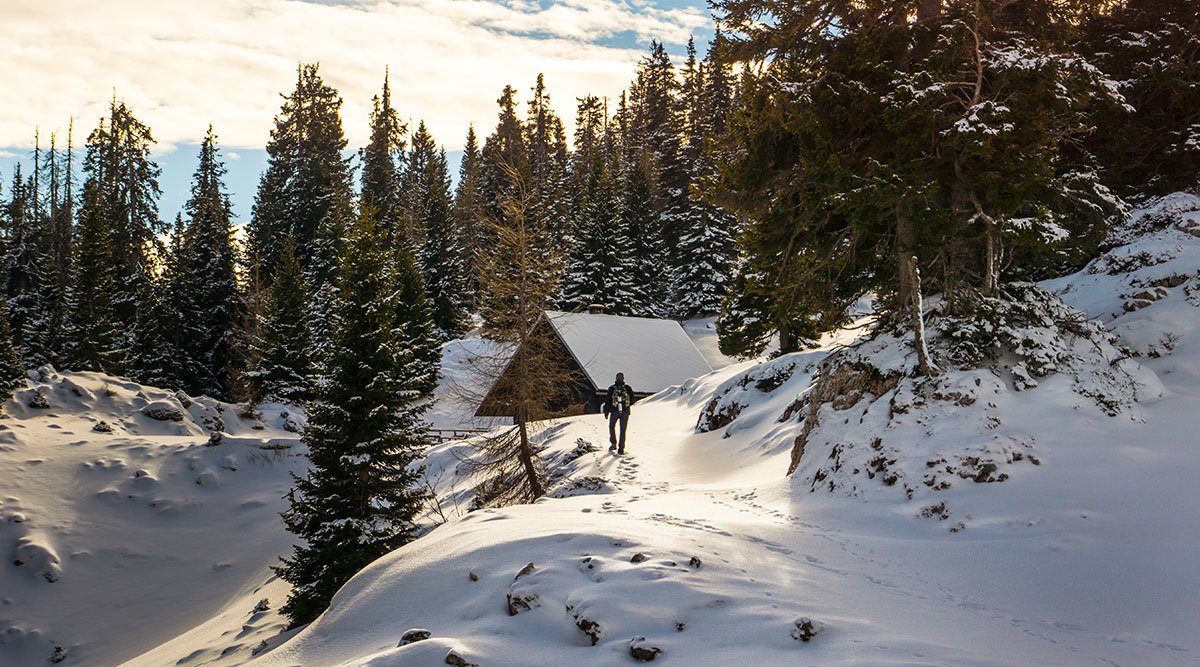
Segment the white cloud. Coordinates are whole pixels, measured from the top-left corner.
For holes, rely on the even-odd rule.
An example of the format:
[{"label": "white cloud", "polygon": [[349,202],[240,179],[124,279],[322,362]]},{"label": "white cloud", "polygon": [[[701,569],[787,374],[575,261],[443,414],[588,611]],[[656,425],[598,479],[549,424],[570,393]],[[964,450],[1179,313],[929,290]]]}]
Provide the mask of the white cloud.
[{"label": "white cloud", "polygon": [[240,160],[242,156],[238,152],[234,151],[230,151],[225,153],[225,157],[229,160],[233,161]]},{"label": "white cloud", "polygon": [[344,95],[343,120],[352,146],[365,142],[370,101],[381,85],[385,65],[390,67],[395,103],[403,118],[424,118],[435,136],[451,148],[460,145],[470,122],[485,136],[495,122],[495,100],[504,84],[516,85],[525,98],[538,73],[544,73],[556,108],[569,124],[577,97],[589,93],[613,96],[626,86],[641,50],[599,46],[595,41],[628,32],[677,44],[709,21],[700,9],[657,9],[640,0],[563,0],[544,8],[533,0],[362,0],[352,3],[326,4],[296,0],[204,0],[200,2],[160,2],[149,0],[110,0],[84,3],[73,0],[5,0],[0,10],[5,36],[0,42],[0,61],[7,65],[0,83],[0,145],[30,145],[34,126],[64,129],[69,115],[75,115],[77,145],[95,125],[115,90],[151,128],[162,145],[197,142],[212,122],[224,146],[261,148],[266,142],[282,93],[292,89],[297,62],[320,61],[323,76]]}]

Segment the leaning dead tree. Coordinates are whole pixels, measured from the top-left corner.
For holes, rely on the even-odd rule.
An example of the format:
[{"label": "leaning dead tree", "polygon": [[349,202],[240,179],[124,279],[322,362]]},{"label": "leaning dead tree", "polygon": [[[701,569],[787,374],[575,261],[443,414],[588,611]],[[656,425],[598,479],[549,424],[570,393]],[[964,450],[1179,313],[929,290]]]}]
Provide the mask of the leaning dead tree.
[{"label": "leaning dead tree", "polygon": [[554,345],[544,318],[544,311],[553,304],[564,262],[562,248],[537,206],[537,196],[527,188],[525,178],[516,170],[506,169],[512,187],[500,198],[499,213],[484,220],[488,246],[481,258],[479,278],[483,335],[495,344],[495,354],[482,354],[469,361],[477,376],[474,385],[488,388],[475,397],[474,403],[484,407],[487,414],[512,416],[513,425],[483,437],[469,463],[488,480],[477,490],[477,505],[503,505],[532,502],[546,493],[546,475],[532,439],[540,423],[563,414],[570,406],[560,405],[555,400],[568,393],[574,381],[568,359],[563,358],[561,346]]}]

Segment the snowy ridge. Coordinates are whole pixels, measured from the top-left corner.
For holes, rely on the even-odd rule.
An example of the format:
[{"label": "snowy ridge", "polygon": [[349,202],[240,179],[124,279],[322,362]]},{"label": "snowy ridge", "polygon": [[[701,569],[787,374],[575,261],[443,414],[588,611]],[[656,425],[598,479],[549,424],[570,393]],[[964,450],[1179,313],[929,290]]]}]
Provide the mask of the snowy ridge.
[{"label": "snowy ridge", "polygon": [[[0,489],[0,652],[0,665],[67,664],[114,665],[191,631],[188,645],[166,646],[139,664],[172,664],[190,654],[194,665],[225,651],[246,660],[257,643],[279,633],[282,620],[272,612],[251,613],[257,601],[268,597],[276,607],[287,592],[276,583],[258,591],[272,576],[267,568],[290,542],[277,517],[281,497],[290,486],[289,472],[301,468],[295,431],[303,426],[303,414],[285,405],[263,404],[259,416],[240,415],[239,406],[164,391],[96,373],[59,373],[46,366],[31,373],[30,385],[5,404],[0,424],[0,466],[6,471]],[[233,614],[208,632],[193,630],[229,609]]]}]

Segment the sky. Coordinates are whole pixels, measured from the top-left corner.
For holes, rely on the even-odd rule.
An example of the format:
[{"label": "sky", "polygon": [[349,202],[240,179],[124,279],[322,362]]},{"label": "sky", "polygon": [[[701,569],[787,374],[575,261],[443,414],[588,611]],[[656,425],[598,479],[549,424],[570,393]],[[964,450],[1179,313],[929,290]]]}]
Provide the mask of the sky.
[{"label": "sky", "polygon": [[157,141],[156,158],[162,168],[162,218],[172,219],[185,200],[200,141],[212,122],[229,166],[227,181],[239,220],[247,221],[258,177],[265,165],[264,147],[283,95],[291,91],[298,62],[320,62],[322,76],[343,95],[343,124],[352,149],[367,141],[369,107],[388,70],[395,106],[403,119],[424,120],[455,164],[469,124],[483,137],[494,127],[497,97],[506,83],[516,86],[526,99],[538,73],[544,73],[553,104],[571,130],[576,98],[588,94],[616,97],[627,85],[650,39],[663,41],[672,55],[681,55],[690,35],[702,46],[711,34],[711,20],[704,0],[231,0],[174,1],[170,0],[0,0],[0,62],[7,63],[0,84],[0,176],[7,193],[15,160],[29,165],[35,127],[45,147],[54,131],[62,143],[70,117],[75,119],[75,145],[81,145],[115,95],[129,104],[136,116],[151,127]]}]

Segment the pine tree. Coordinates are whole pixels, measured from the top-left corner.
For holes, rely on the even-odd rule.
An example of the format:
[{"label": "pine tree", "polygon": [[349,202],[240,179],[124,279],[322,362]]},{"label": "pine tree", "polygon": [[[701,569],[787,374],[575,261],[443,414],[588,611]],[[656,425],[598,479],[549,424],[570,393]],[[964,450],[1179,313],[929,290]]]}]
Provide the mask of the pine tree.
[{"label": "pine tree", "polygon": [[119,371],[120,351],[118,344],[120,329],[113,306],[116,287],[115,278],[118,268],[113,254],[110,227],[107,212],[108,203],[102,197],[99,179],[91,179],[84,184],[76,239],[74,244],[73,277],[68,298],[69,312],[67,333],[66,358],[72,368],[96,370],[110,373]]},{"label": "pine tree", "polygon": [[718,314],[732,281],[737,254],[737,223],[735,217],[704,200],[703,193],[710,190],[717,173],[717,165],[728,160],[715,141],[725,132],[731,97],[728,67],[719,57],[721,36],[719,31],[702,65],[696,65],[694,46],[690,43],[684,82],[684,99],[686,115],[686,141],[682,156],[687,173],[688,186],[687,205],[675,254],[672,313],[685,319]]},{"label": "pine tree", "polygon": [[406,127],[399,119],[391,101],[391,92],[386,71],[382,92],[372,100],[373,107],[370,120],[370,141],[361,153],[362,170],[360,199],[364,205],[375,210],[380,224],[393,242],[401,224],[400,175],[399,165],[404,159]]},{"label": "pine tree", "polygon": [[492,217],[500,216],[501,202],[514,197],[518,182],[528,182],[530,171],[528,151],[526,146],[524,129],[517,115],[516,90],[511,86],[506,86],[497,102],[500,108],[496,129],[487,138],[481,153],[481,189],[486,214]]},{"label": "pine tree", "polygon": [[283,241],[277,263],[276,278],[263,297],[263,311],[257,326],[257,335],[252,338],[250,356],[254,363],[244,375],[253,396],[257,401],[275,401],[302,402],[310,396],[313,386],[314,370],[311,358],[312,348],[307,316],[309,303],[303,273],[296,255],[295,244],[290,238]]},{"label": "pine tree", "polygon": [[[435,327],[442,341],[459,337],[466,330],[467,304],[464,258],[465,254],[452,215],[449,172],[444,151],[432,151],[432,156],[425,163],[424,173],[419,175],[417,201],[424,230],[424,241],[421,254],[424,280]],[[432,148],[432,141],[422,122],[414,136],[414,152],[419,140]]]},{"label": "pine tree", "polygon": [[[262,264],[258,273],[268,287],[273,279],[283,241],[290,236],[295,240],[301,263],[307,270],[318,252],[327,252],[318,249],[323,225],[330,231],[331,208],[343,207],[332,216],[344,222],[346,204],[352,200],[349,160],[342,154],[346,147],[340,116],[342,100],[336,90],[325,84],[315,63],[298,66],[296,88],[284,101],[267,145],[268,165],[260,181],[249,230],[250,255]],[[316,286],[324,286],[331,278],[327,265],[313,278]]]},{"label": "pine tree", "polygon": [[413,386],[415,361],[404,344],[394,272],[385,243],[385,234],[369,214],[361,215],[351,231],[340,267],[332,341],[325,381],[311,407],[304,437],[312,464],[304,477],[297,476],[284,519],[289,531],[305,540],[275,571],[294,587],[282,609],[294,626],[311,621],[323,611],[338,588],[368,564],[414,538],[415,520],[423,501],[423,493],[415,488],[418,476],[412,467],[424,442],[418,393]]},{"label": "pine tree", "polygon": [[178,341],[181,353],[187,357],[196,371],[185,376],[184,386],[190,393],[202,393],[222,398],[231,398],[234,381],[233,375],[237,357],[235,325],[241,320],[242,304],[236,281],[234,248],[232,242],[231,210],[222,179],[226,172],[211,124],[201,148],[189,199],[185,206],[189,219],[186,231],[180,230],[178,286],[174,291],[187,300],[179,310],[183,320],[189,322],[194,330]]},{"label": "pine tree", "polygon": [[478,287],[477,268],[481,251],[481,243],[484,225],[482,221],[485,214],[481,178],[481,156],[474,127],[470,126],[468,130],[459,171],[459,177],[454,196],[453,219],[458,236],[461,240],[467,300],[470,305],[475,306],[478,298]]},{"label": "pine tree", "polygon": [[14,348],[7,316],[8,307],[2,295],[0,295],[0,411],[2,411],[3,403],[12,398],[14,391],[25,385],[26,373],[24,367],[17,355]]},{"label": "pine tree", "polygon": [[562,288],[561,302],[564,309],[577,311],[593,306],[602,306],[605,312],[620,315],[633,313],[638,301],[633,285],[632,256],[632,243],[620,212],[618,188],[607,146],[609,132],[606,109],[600,99],[589,95],[579,101],[575,137],[575,150],[571,157],[571,215],[570,254]]},{"label": "pine tree", "polygon": [[[1102,236],[1104,217],[1114,202],[1099,182],[1094,167],[1075,158],[1069,144],[1086,134],[1094,110],[1120,103],[1112,83],[1068,48],[1087,2],[1013,3],[996,1],[912,2],[882,20],[872,7],[851,1],[781,5],[757,0],[717,1],[721,24],[734,30],[736,50],[761,76],[752,77],[735,117],[732,142],[740,147],[723,174],[727,201],[754,222],[746,234],[747,264],[743,275],[759,285],[757,296],[741,303],[767,305],[767,312],[749,313],[749,320],[780,328],[788,352],[813,323],[835,324],[856,295],[872,288],[884,296],[889,317],[910,319],[915,337],[920,332],[921,276],[941,289],[950,310],[969,310],[977,295],[997,295],[1007,257],[1026,272],[1059,259],[1045,233],[1066,227],[1068,242],[1083,244]],[[919,340],[914,340],[925,374],[937,373]]]}]

